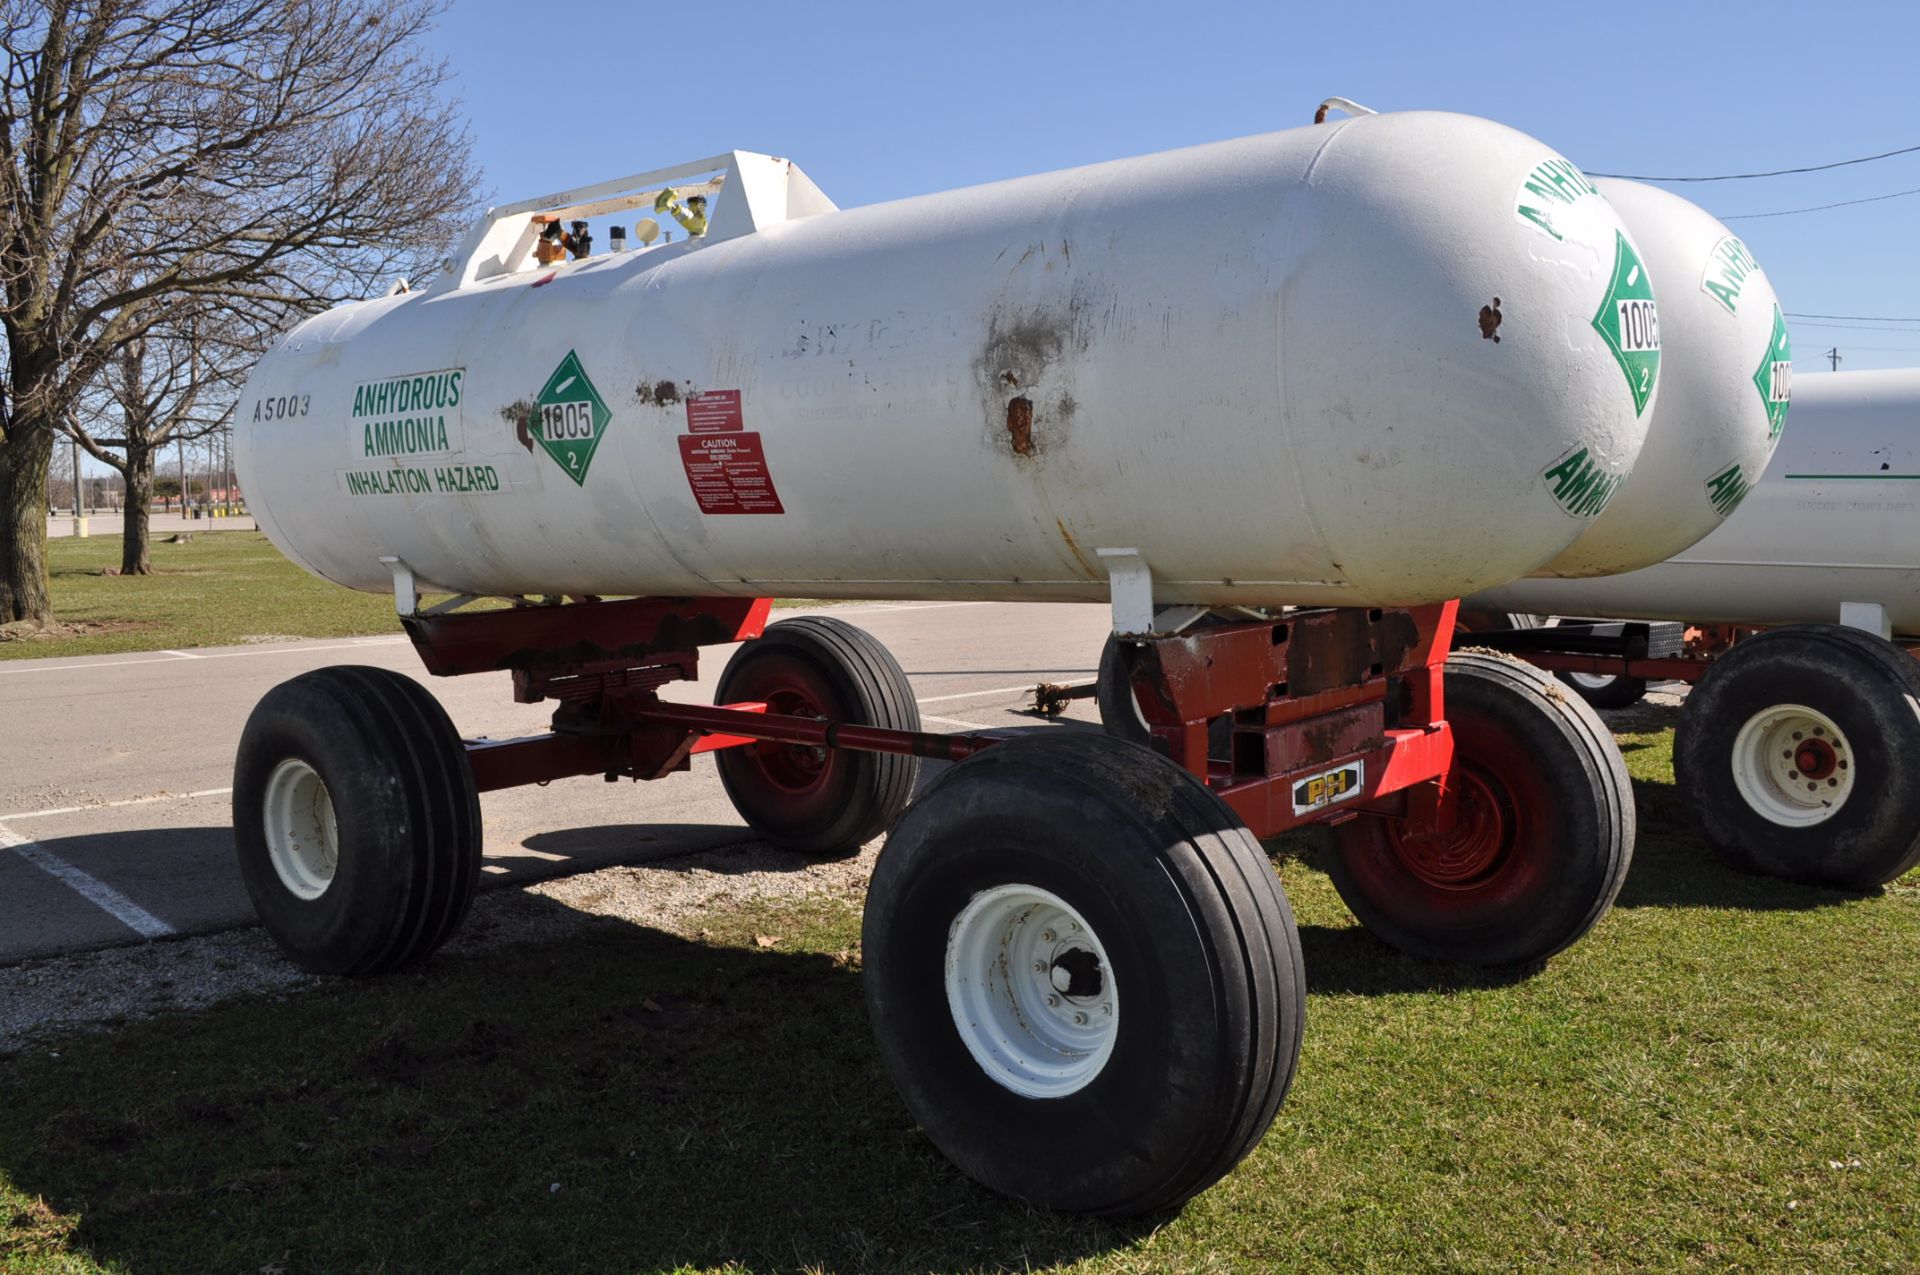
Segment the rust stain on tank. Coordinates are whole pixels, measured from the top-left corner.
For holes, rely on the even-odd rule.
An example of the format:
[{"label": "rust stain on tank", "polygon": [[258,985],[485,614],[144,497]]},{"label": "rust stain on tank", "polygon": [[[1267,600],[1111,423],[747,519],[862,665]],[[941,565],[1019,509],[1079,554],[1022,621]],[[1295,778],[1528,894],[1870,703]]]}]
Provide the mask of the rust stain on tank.
[{"label": "rust stain on tank", "polygon": [[680,401],[682,397],[679,386],[673,380],[663,379],[656,382],[642,382],[636,387],[635,396],[642,405],[668,406]]},{"label": "rust stain on tank", "polygon": [[1497,332],[1504,318],[1500,309],[1501,299],[1496,295],[1490,305],[1483,305],[1479,312],[1478,321],[1481,337],[1499,343],[1501,339]]},{"label": "rust stain on tank", "polygon": [[526,450],[531,451],[533,442],[528,428],[538,408],[536,403],[530,399],[521,399],[500,409],[500,415],[503,420],[514,428],[516,441]]},{"label": "rust stain on tank", "polygon": [[[1004,307],[989,315],[983,346],[972,367],[984,409],[985,441],[996,451],[1007,447],[1014,456],[1041,458],[1066,443],[1074,407],[1072,391],[1078,356],[1086,351],[1089,341],[1088,322],[1098,309],[1086,298],[1069,295],[1052,304],[1027,308]],[[1045,412],[1047,429],[1037,429],[1036,415]]]},{"label": "rust stain on tank", "polygon": [[1033,434],[1033,407],[1030,399],[1020,396],[1012,399],[1007,403],[1006,426],[1013,452],[1021,456],[1031,455],[1034,449]]},{"label": "rust stain on tank", "polygon": [[1088,575],[1096,578],[1102,574],[1096,565],[1087,557],[1062,519],[1056,516],[1056,525],[1065,544],[1081,567]]}]

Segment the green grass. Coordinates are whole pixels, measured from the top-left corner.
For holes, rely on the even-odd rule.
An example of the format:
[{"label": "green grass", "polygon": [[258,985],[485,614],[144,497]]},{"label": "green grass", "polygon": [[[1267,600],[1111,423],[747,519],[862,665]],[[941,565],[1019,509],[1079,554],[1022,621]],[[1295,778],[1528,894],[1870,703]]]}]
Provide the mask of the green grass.
[{"label": "green grass", "polygon": [[234,644],[274,637],[342,637],[400,632],[391,596],[356,592],[313,577],[284,557],[262,533],[237,531],[195,532],[190,543],[173,544],[157,538],[150,551],[155,574],[144,577],[102,576],[102,568],[119,566],[121,545],[119,537],[59,538],[47,542],[55,620],[79,630],[68,635],[0,642],[0,660]]},{"label": "green grass", "polygon": [[[396,634],[401,631],[390,594],[360,593],[314,577],[284,557],[262,533],[247,531],[195,532],[190,543],[174,544],[157,538],[150,551],[154,574],[144,577],[103,576],[102,568],[119,566],[121,545],[119,537],[61,538],[48,540],[51,590],[58,632],[0,641],[0,660],[232,645],[253,641]],[[814,599],[777,600],[781,608],[822,605]]]},{"label": "green grass", "polygon": [[1639,854],[1618,907],[1587,940],[1526,979],[1405,960],[1358,930],[1312,864],[1289,859],[1282,873],[1300,920],[1312,993],[1305,1054],[1289,1103],[1250,1160],[1175,1216],[1118,1226],[1045,1215],[974,1188],[923,1139],[879,1069],[861,1006],[856,905],[836,898],[715,918],[699,943],[608,921],[567,942],[437,963],[426,972],[227,1006],[28,1049],[0,1066],[0,1268],[12,1271],[725,1270],[1381,1270],[1920,1269],[1920,1023],[1911,1005],[1920,949],[1920,878],[1864,899],[1737,875],[1712,862],[1685,831],[1670,772],[1670,731],[1623,736],[1641,805]]}]

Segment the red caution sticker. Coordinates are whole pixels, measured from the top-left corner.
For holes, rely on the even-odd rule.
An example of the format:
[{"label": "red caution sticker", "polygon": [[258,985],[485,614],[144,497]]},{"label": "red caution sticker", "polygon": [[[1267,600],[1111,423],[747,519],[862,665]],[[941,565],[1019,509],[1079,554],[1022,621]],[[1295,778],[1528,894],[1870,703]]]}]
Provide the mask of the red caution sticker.
[{"label": "red caution sticker", "polygon": [[[690,487],[702,514],[780,514],[785,513],[767,467],[759,432],[698,432],[678,437],[680,451]],[[734,401],[737,414],[738,392],[734,391]]]},{"label": "red caution sticker", "polygon": [[689,432],[693,434],[740,431],[744,428],[741,391],[735,389],[701,392],[686,399],[686,406]]}]

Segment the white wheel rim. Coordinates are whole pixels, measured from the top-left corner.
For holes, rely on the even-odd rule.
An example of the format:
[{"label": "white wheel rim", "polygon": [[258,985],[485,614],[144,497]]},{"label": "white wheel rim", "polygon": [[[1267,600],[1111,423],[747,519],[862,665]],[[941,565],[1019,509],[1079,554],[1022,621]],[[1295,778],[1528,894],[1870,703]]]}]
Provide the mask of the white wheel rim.
[{"label": "white wheel rim", "polygon": [[323,781],[311,765],[297,758],[287,758],[277,766],[267,781],[264,804],[264,831],[271,861],[283,885],[296,897],[310,901],[321,897],[331,885],[338,865],[338,836],[333,805]]},{"label": "white wheel rim", "polygon": [[1018,1095],[1041,1099],[1065,1097],[1082,1089],[1100,1073],[1111,1056],[1117,1033],[1119,1006],[1111,969],[1103,947],[1082,916],[1058,896],[1032,885],[1008,884],[977,893],[949,927],[945,974],[948,1005],[960,1037],[975,1060],[993,1080]]},{"label": "white wheel rim", "polygon": [[1771,822],[1786,827],[1806,827],[1827,821],[1842,807],[1855,784],[1857,773],[1849,743],[1830,717],[1802,704],[1779,704],[1755,713],[1738,731],[1732,751],[1732,770],[1737,789],[1750,808]]},{"label": "white wheel rim", "polygon": [[1572,672],[1568,675],[1576,686],[1589,691],[1599,691],[1611,686],[1617,679],[1616,675],[1604,675],[1581,672]]}]

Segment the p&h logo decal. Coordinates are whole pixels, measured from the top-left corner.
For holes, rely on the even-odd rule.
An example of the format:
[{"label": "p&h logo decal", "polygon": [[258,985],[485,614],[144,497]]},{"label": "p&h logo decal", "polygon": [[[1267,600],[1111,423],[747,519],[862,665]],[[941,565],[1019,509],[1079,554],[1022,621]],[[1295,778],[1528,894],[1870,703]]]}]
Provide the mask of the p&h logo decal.
[{"label": "p&h logo decal", "polygon": [[1357,797],[1364,790],[1364,762],[1355,760],[1295,782],[1292,791],[1293,813],[1300,815]]}]

